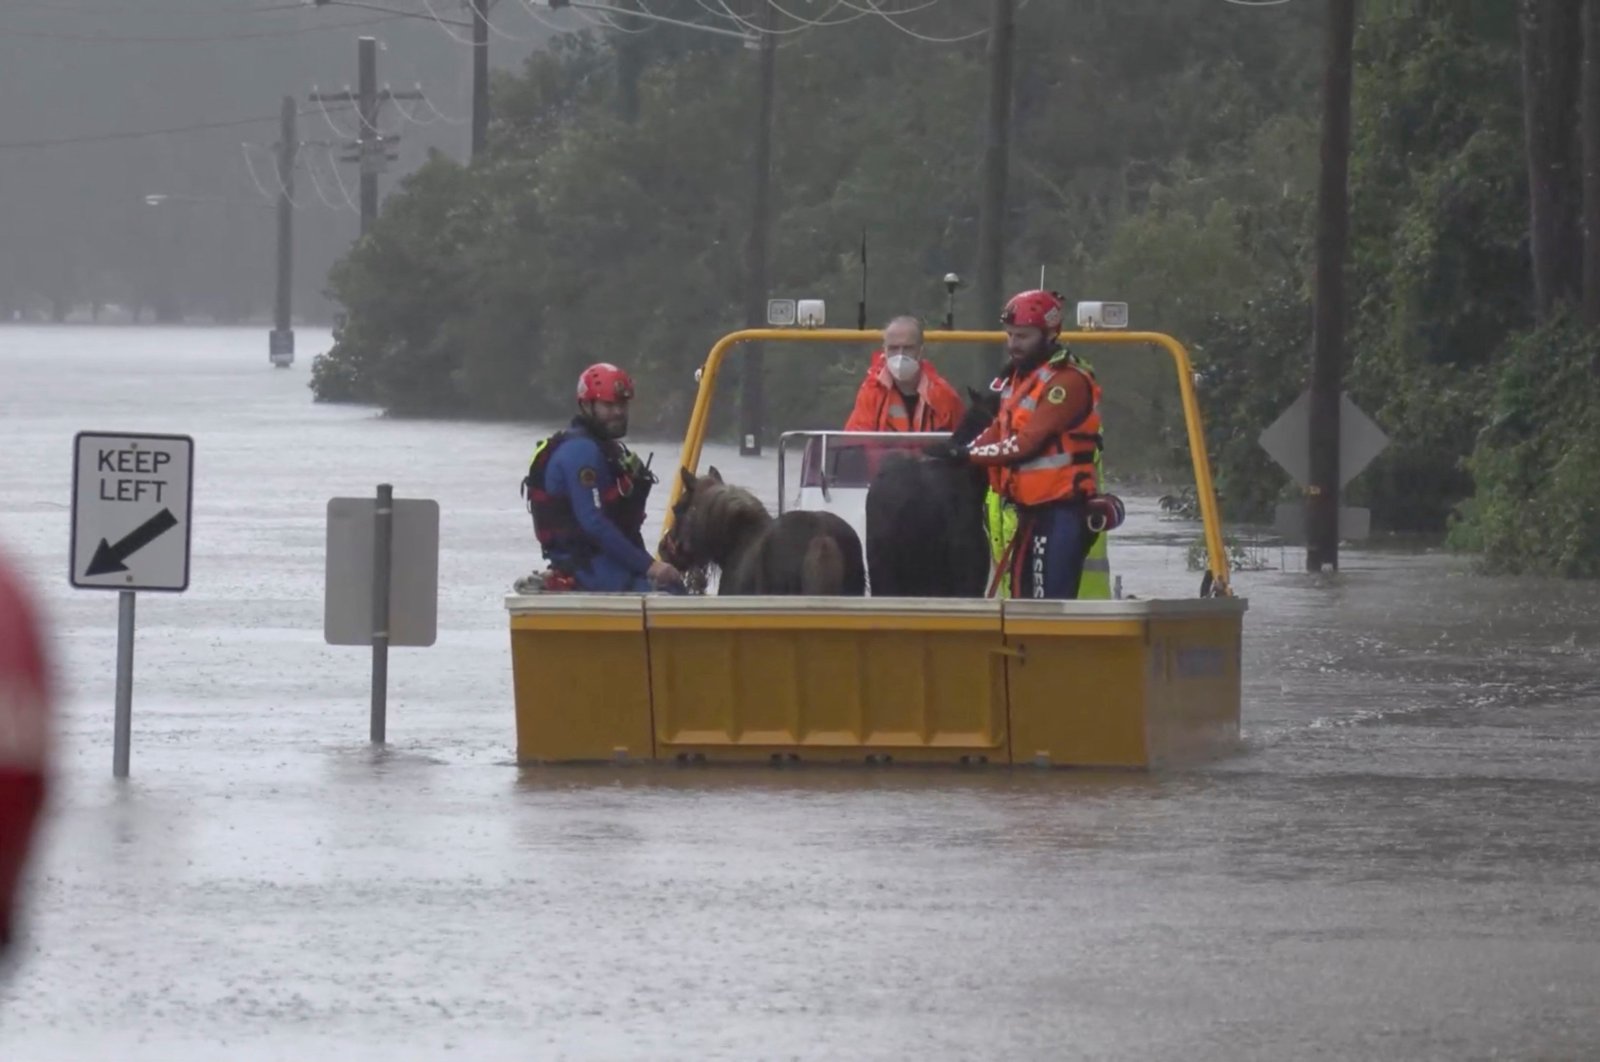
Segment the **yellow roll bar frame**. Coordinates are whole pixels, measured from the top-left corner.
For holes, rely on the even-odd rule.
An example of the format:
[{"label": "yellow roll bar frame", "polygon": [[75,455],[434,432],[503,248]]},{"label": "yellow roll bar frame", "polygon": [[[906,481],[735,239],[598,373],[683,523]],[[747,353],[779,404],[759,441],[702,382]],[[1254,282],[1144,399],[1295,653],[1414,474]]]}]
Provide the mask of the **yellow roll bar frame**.
[{"label": "yellow roll bar frame", "polygon": [[[1122,331],[1061,332],[1061,344],[1151,344],[1165,349],[1174,361],[1185,418],[1198,500],[1203,521],[1213,596],[1232,596],[1228,563],[1199,408],[1194,388],[1194,373],[1187,351],[1176,339],[1163,333]],[[701,370],[698,390],[680,457],[680,468],[696,473],[720,367],[729,351],[737,344],[748,342],[882,342],[881,330],[810,328],[765,328],[740,330],[725,335],[713,345]],[[924,343],[1002,344],[1006,338],[1004,331],[926,331]],[[673,510],[683,490],[680,474],[671,476],[670,496],[662,534],[673,526]]]}]

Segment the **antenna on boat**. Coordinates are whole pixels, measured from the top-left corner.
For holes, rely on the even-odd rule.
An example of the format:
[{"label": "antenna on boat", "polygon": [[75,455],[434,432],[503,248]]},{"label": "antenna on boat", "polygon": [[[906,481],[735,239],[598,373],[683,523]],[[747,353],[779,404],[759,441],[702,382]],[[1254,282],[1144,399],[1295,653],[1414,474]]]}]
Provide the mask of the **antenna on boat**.
[{"label": "antenna on boat", "polygon": [[867,239],[865,226],[862,228],[860,251],[861,275],[861,290],[858,308],[858,330],[866,331],[867,253]]}]

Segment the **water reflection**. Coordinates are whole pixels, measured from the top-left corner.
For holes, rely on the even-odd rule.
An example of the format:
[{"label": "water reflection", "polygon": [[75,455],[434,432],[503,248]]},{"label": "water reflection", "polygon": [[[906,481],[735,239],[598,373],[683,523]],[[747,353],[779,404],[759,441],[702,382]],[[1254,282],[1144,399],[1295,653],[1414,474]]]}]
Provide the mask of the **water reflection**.
[{"label": "water reflection", "polygon": [[[1227,761],[1181,772],[679,767],[516,769],[503,592],[537,561],[516,489],[537,432],[525,426],[394,420],[308,402],[304,369],[270,371],[255,330],[0,329],[8,444],[0,464],[0,535],[36,579],[57,637],[63,699],[61,775],[24,966],[0,991],[0,1054],[7,1058],[206,1058],[224,1041],[229,1057],[512,1057],[1181,1057],[1187,1060],[1314,1057],[1586,1057],[1600,1033],[1592,989],[1600,980],[1600,617],[1590,585],[1470,576],[1465,561],[1435,551],[1346,549],[1339,575],[1307,577],[1293,549],[1234,581],[1251,606],[1245,618],[1243,748]],[[131,783],[109,780],[115,599],[69,589],[63,576],[72,434],[79,429],[181,431],[196,436],[196,520],[191,591],[140,599]],[[369,657],[321,642],[322,542],[327,498],[370,494],[377,483],[442,504],[440,642],[392,654],[387,750],[367,748]],[[1192,597],[1200,580],[1186,558],[1199,526],[1164,519],[1156,498],[1136,496],[1110,556],[1129,593]],[[774,491],[771,463],[712,446],[706,456],[731,480]],[[639,440],[660,469],[677,440]]]}]

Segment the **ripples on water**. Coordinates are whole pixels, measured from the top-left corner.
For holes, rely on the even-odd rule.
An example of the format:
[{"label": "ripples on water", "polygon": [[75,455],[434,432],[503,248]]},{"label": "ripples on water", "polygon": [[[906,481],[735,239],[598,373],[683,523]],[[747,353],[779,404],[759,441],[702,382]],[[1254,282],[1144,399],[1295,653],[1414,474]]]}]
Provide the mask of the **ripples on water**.
[{"label": "ripples on water", "polygon": [[[0,328],[0,416],[7,430],[0,487],[0,538],[36,579],[55,630],[64,695],[62,776],[24,964],[0,994],[0,1057],[43,1058],[228,1057],[435,1058],[453,1045],[469,1057],[775,1057],[1582,1058],[1600,1038],[1600,862],[1599,618],[1591,585],[1472,577],[1463,561],[1436,552],[1345,550],[1339,576],[1305,576],[1298,550],[1262,550],[1287,570],[1237,573],[1236,590],[1247,598],[1243,749],[1224,764],[1172,775],[1020,771],[514,770],[503,591],[535,562],[517,486],[537,435],[530,427],[392,420],[308,401],[307,356],[327,338],[302,330],[299,366],[271,371],[258,330]],[[196,519],[192,589],[180,597],[140,596],[131,783],[109,781],[115,598],[68,588],[63,572],[72,433],[80,429],[178,431],[196,436]],[[378,481],[442,503],[440,638],[434,648],[393,652],[388,750],[366,748],[367,655],[321,643],[322,546],[328,497],[370,494]],[[1184,563],[1196,526],[1162,519],[1153,498],[1136,498],[1111,556],[1132,594],[1190,597],[1200,580]],[[711,447],[706,459],[773,500],[772,464]],[[668,468],[678,441],[641,441]]]}]

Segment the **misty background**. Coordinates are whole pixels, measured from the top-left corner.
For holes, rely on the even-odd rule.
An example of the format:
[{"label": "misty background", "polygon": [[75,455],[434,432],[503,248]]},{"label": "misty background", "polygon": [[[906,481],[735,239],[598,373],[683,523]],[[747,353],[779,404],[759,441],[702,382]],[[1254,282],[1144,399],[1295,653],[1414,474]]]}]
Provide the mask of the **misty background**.
[{"label": "misty background", "polygon": [[[471,32],[443,21],[465,19],[464,5],[446,0],[402,0],[380,5],[408,9],[415,17],[389,15],[361,7],[257,0],[0,0],[0,314],[7,320],[111,321],[171,319],[173,305],[184,320],[228,323],[270,320],[275,247],[276,154],[281,98],[293,94],[301,108],[295,194],[294,309],[297,322],[328,323],[335,312],[324,292],[329,267],[358,235],[357,170],[336,146],[355,132],[353,112],[329,104],[327,115],[308,98],[313,89],[337,93],[356,84],[357,38],[368,34],[379,40],[378,83],[402,92],[420,86],[428,100],[389,103],[382,110],[383,133],[401,135],[390,170],[380,178],[380,196],[426,160],[430,148],[465,163],[470,149]],[[536,13],[520,3],[497,3],[489,51],[494,69],[516,69],[553,34],[593,24],[580,12]]]}]

